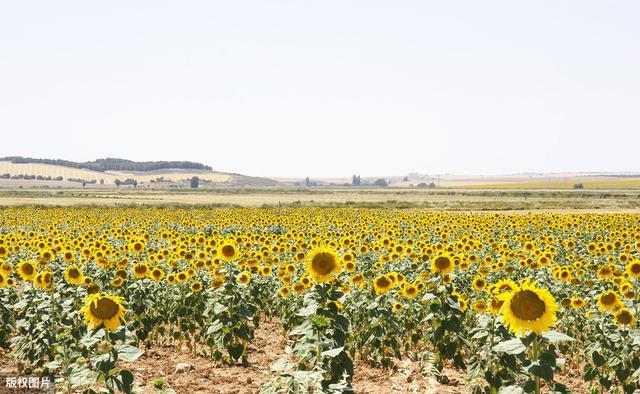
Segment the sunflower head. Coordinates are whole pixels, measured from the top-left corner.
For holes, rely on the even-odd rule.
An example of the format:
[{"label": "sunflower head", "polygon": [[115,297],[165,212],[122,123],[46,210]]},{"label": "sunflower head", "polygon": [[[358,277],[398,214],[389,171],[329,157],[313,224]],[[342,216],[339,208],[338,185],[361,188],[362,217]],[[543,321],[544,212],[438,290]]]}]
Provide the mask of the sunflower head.
[{"label": "sunflower head", "polygon": [[237,282],[243,284],[243,285],[247,285],[249,284],[251,280],[251,276],[250,272],[246,271],[242,271],[237,278]]},{"label": "sunflower head", "polygon": [[134,265],[133,270],[133,271],[135,278],[140,279],[146,277],[149,272],[149,266],[145,263],[138,263]]},{"label": "sunflower head", "polygon": [[411,299],[415,298],[418,294],[418,290],[417,287],[412,284],[406,284],[402,290],[401,294],[406,298]]},{"label": "sunflower head", "polygon": [[472,309],[477,312],[479,313],[483,313],[487,311],[488,307],[485,301],[481,300],[477,301],[472,304]]},{"label": "sunflower head", "polygon": [[598,305],[601,310],[606,311],[611,311],[616,310],[620,303],[620,299],[617,293],[613,291],[605,291],[598,296]]},{"label": "sunflower head", "polygon": [[478,276],[474,278],[473,283],[473,288],[478,291],[483,290],[487,285],[486,279],[480,276]]},{"label": "sunflower head", "polygon": [[392,289],[394,285],[394,280],[388,276],[390,275],[380,275],[373,280],[373,286],[376,294],[380,295],[385,293]]},{"label": "sunflower head", "polygon": [[433,273],[447,274],[453,270],[454,266],[454,260],[452,256],[448,253],[443,253],[433,259],[431,268]]},{"label": "sunflower head", "polygon": [[70,284],[76,285],[80,285],[84,283],[84,276],[81,270],[75,265],[69,265],[65,270],[64,279]]},{"label": "sunflower head", "polygon": [[333,279],[335,275],[339,274],[342,268],[337,253],[332,249],[325,247],[321,247],[315,249],[310,252],[307,261],[307,269],[309,276],[317,282],[327,282]]},{"label": "sunflower head", "polygon": [[149,276],[154,281],[159,281],[163,279],[164,275],[164,271],[159,267],[156,267],[152,269]]},{"label": "sunflower head", "polygon": [[627,274],[628,272],[629,277],[637,279],[640,278],[640,260],[632,260],[627,264],[626,269]]},{"label": "sunflower head", "polygon": [[571,298],[571,306],[574,308],[581,308],[585,306],[586,305],[586,301],[583,298],[575,296]]},{"label": "sunflower head", "polygon": [[500,299],[504,302],[500,309],[502,320],[511,332],[517,335],[524,335],[529,331],[539,334],[548,330],[551,325],[556,322],[556,314],[558,307],[553,297],[548,290],[536,287],[535,285],[525,281],[518,287],[512,291],[501,295]]},{"label": "sunflower head", "polygon": [[218,255],[223,259],[226,261],[232,261],[238,258],[239,254],[237,246],[232,242],[224,242],[220,247],[218,251]]},{"label": "sunflower head", "polygon": [[193,293],[196,293],[201,291],[203,287],[201,282],[197,281],[191,284],[190,288]]},{"label": "sunflower head", "polygon": [[282,286],[279,290],[278,292],[281,297],[285,298],[289,296],[290,294],[290,289],[286,286]]},{"label": "sunflower head", "polygon": [[21,262],[18,266],[17,270],[19,275],[23,281],[32,281],[36,278],[37,274],[37,270],[35,265],[31,262],[25,261],[26,262]]},{"label": "sunflower head", "polygon": [[115,332],[124,320],[125,308],[122,306],[123,298],[104,294],[97,293],[91,295],[84,300],[85,306],[79,311],[85,315],[85,320],[91,329],[96,329],[102,325],[107,330]]},{"label": "sunflower head", "polygon": [[632,313],[628,309],[624,308],[620,308],[617,312],[614,313],[614,319],[616,324],[621,328],[628,327],[629,329],[633,328],[635,323],[635,319]]}]

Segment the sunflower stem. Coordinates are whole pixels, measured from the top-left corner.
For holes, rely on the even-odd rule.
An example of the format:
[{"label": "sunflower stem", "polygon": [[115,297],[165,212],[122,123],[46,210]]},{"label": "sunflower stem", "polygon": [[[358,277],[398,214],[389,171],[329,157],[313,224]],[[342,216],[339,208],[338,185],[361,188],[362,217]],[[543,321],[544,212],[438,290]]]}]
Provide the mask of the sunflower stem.
[{"label": "sunflower stem", "polygon": [[[539,357],[540,347],[540,342],[537,333],[534,337],[532,344],[532,361],[534,362],[538,361]],[[540,394],[540,377],[534,375],[535,389],[534,393],[536,394]]]}]

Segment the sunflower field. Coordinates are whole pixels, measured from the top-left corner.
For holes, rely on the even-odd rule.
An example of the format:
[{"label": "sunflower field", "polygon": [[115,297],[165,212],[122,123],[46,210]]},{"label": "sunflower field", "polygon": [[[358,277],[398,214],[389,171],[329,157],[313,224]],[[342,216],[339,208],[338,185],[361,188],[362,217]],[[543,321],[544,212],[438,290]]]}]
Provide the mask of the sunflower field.
[{"label": "sunflower field", "polygon": [[123,366],[163,342],[206,356],[213,363],[249,366],[255,330],[267,316],[279,320],[291,345],[271,367],[278,375],[262,387],[263,393],[350,392],[356,363],[392,369],[398,359],[411,358],[439,380],[446,383],[446,369],[454,369],[466,376],[463,387],[474,393],[570,392],[557,378],[569,373],[579,377],[592,392],[640,393],[640,333],[635,326],[640,307],[640,215],[620,213],[534,214],[444,213],[411,210],[336,208],[230,209],[206,210],[110,208],[24,208],[0,210],[0,341],[5,357],[11,357],[22,373],[53,377],[58,392],[133,392],[135,376]]}]

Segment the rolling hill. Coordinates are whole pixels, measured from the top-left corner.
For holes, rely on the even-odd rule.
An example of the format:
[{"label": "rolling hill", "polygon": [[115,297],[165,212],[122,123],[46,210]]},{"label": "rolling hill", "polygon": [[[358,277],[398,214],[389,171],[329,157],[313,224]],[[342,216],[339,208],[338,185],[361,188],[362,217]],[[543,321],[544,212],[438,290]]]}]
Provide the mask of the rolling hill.
[{"label": "rolling hill", "polygon": [[[7,187],[43,187],[43,186],[64,188],[81,186],[82,184],[99,187],[116,187],[116,181],[131,183],[136,183],[140,187],[189,187],[191,178],[198,177],[199,181],[199,187],[265,187],[278,185],[277,181],[268,178],[252,177],[243,175],[213,171],[210,167],[198,163],[188,162],[136,162],[119,159],[103,159],[92,162],[82,163],[48,159],[10,158],[0,158],[0,186]],[[152,168],[148,170],[127,170],[119,168],[130,168],[134,169]]]}]

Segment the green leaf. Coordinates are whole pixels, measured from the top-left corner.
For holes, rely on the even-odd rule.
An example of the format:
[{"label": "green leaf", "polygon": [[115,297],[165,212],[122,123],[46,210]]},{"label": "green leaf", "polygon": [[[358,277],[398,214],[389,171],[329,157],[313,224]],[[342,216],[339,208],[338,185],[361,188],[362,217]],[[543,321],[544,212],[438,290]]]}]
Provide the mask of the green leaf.
[{"label": "green leaf", "polygon": [[343,351],[344,347],[339,347],[341,348],[336,348],[322,352],[321,355],[325,357],[331,357],[331,358],[335,357],[341,353]]},{"label": "green leaf", "polygon": [[144,352],[144,351],[133,346],[129,345],[117,345],[115,348],[118,354],[118,359],[122,361],[128,362],[132,362],[138,359]]},{"label": "green leaf", "polygon": [[605,364],[606,363],[606,359],[597,351],[594,351],[592,354],[592,358],[594,363],[596,367],[599,367]]},{"label": "green leaf", "polygon": [[216,314],[220,314],[223,312],[227,311],[228,308],[225,306],[219,303],[216,303],[214,307],[214,313]]},{"label": "green leaf", "polygon": [[305,336],[311,335],[312,331],[312,327],[311,322],[307,321],[305,321],[305,322],[291,330],[289,334],[289,335],[294,336],[300,335]]},{"label": "green leaf", "polygon": [[530,365],[528,369],[529,372],[534,375],[542,378],[548,381],[553,381],[553,367],[548,364],[542,364],[535,362]]},{"label": "green leaf", "polygon": [[120,373],[122,380],[123,391],[126,393],[130,393],[131,392],[133,387],[134,377],[132,373],[130,371],[126,370],[122,370]]},{"label": "green leaf", "polygon": [[49,369],[50,370],[56,370],[60,368],[61,366],[61,362],[59,361],[52,361],[46,364],[45,363],[45,368]]},{"label": "green leaf", "polygon": [[104,338],[104,330],[98,330],[92,335],[89,333],[84,337],[80,340],[81,344],[85,346],[86,347],[90,347],[97,343],[98,342],[103,338]]},{"label": "green leaf", "polygon": [[527,349],[519,338],[514,338],[510,340],[504,341],[494,346],[492,350],[495,352],[502,352],[514,355],[522,353]]},{"label": "green leaf", "polygon": [[206,333],[208,334],[206,335],[210,335],[214,333],[222,330],[223,326],[223,325],[220,321],[216,320],[209,326]]},{"label": "green leaf", "polygon": [[499,391],[500,394],[524,394],[525,392],[522,387],[521,387],[517,385],[512,385],[514,386],[501,387]]},{"label": "green leaf", "polygon": [[282,357],[274,362],[269,369],[273,372],[282,372],[292,368],[295,365],[286,357]]},{"label": "green leaf", "polygon": [[565,334],[555,331],[551,331],[547,332],[542,335],[543,338],[551,343],[565,342],[570,341],[574,341],[574,338],[571,337]]},{"label": "green leaf", "polygon": [[244,346],[241,344],[230,344],[228,348],[229,355],[235,360],[237,361],[242,355],[244,351]]},{"label": "green leaf", "polygon": [[70,382],[73,387],[76,387],[86,385],[90,385],[96,383],[98,376],[96,372],[89,369],[85,367],[81,369],[77,369],[72,372],[70,376]]},{"label": "green leaf", "polygon": [[308,305],[300,310],[297,314],[297,316],[305,317],[308,316],[315,314],[318,308],[318,304],[314,302],[313,302]]}]

